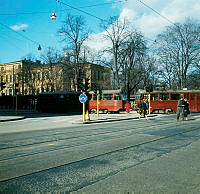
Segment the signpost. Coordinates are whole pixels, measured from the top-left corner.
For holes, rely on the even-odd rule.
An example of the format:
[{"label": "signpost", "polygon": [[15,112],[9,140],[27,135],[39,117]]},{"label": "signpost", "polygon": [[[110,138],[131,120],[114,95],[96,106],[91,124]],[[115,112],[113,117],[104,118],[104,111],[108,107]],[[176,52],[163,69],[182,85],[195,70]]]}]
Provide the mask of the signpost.
[{"label": "signpost", "polygon": [[83,105],[83,123],[85,120],[85,103],[87,100],[87,95],[83,93],[79,96],[79,100]]}]

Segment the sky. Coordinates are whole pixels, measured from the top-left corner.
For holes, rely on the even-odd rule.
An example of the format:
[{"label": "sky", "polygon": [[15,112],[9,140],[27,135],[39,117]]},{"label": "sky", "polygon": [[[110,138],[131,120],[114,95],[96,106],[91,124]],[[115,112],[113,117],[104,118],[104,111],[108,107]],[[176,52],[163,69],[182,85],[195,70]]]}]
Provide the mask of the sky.
[{"label": "sky", "polygon": [[[168,26],[176,22],[184,22],[186,18],[190,17],[199,21],[200,17],[200,0],[0,0],[0,64],[11,62],[18,61],[30,54],[31,54],[37,58],[49,47],[53,47],[56,49],[61,51],[64,46],[57,34],[58,29],[61,27],[63,20],[67,12],[73,15],[80,15],[84,16],[87,25],[91,32],[90,39],[87,43],[92,49],[100,49],[105,45],[101,39],[103,32],[99,25],[101,23],[101,19],[106,20],[111,16],[117,16],[121,18],[125,17],[129,19],[132,24],[147,37],[153,39]],[[50,18],[52,12],[55,12],[57,19],[52,21]],[[41,46],[42,50],[38,50],[39,45]]]}]

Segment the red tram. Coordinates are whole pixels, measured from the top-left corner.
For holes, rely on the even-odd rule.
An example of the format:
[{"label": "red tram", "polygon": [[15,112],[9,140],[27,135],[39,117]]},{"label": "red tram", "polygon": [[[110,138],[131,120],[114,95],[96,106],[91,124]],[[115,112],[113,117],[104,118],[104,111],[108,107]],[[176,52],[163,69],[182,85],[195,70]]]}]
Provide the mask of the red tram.
[{"label": "red tram", "polygon": [[[177,103],[180,98],[180,95],[183,95],[185,99],[186,98],[188,99],[190,112],[200,112],[200,90],[179,90],[175,91],[170,90],[166,91],[154,91],[150,93],[144,92],[143,91],[140,95],[140,99],[149,99],[149,93],[150,95],[150,112],[154,113],[165,112],[176,112],[177,110]],[[136,99],[135,104],[139,104],[138,103],[139,100],[137,96],[137,101]],[[137,105],[136,107],[137,110]]]},{"label": "red tram", "polygon": [[124,109],[124,103],[125,97],[121,94],[121,90],[102,90],[100,93],[90,92],[89,107],[89,112],[92,112],[97,110],[97,106],[99,110],[99,111],[104,112],[102,113],[113,112],[118,112]]}]

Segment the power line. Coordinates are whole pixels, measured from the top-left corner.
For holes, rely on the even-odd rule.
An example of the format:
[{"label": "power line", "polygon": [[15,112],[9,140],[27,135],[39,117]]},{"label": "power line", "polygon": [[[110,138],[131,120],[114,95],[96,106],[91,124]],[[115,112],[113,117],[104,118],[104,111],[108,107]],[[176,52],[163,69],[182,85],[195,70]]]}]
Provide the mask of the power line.
[{"label": "power line", "polygon": [[136,0],[138,1],[145,6],[150,9],[161,17],[166,20],[170,23],[176,26],[177,28],[178,26],[177,25],[166,17],[162,15],[157,11],[142,1],[140,0]]},{"label": "power line", "polygon": [[10,30],[11,31],[15,32],[17,34],[25,39],[34,43],[38,45],[39,44],[41,43],[36,42],[38,41],[33,40],[22,34],[14,30],[8,26],[0,22],[0,25]]},{"label": "power line", "polygon": [[[41,14],[45,14],[49,13],[48,14],[52,12],[53,11],[37,11],[33,12],[27,12],[11,13],[0,13],[0,16],[10,16],[14,15],[12,16],[17,15],[28,15]],[[106,5],[118,3],[122,3],[122,1],[118,1],[116,2],[101,3],[97,4],[91,5],[86,6],[78,7],[78,9],[86,8],[95,7]],[[63,9],[59,11],[63,12],[67,10],[70,10],[68,9]]]},{"label": "power line", "polygon": [[61,0],[56,0],[57,2],[64,5],[76,10],[83,13],[95,18],[104,22],[109,22],[106,20],[101,18],[87,12],[75,7],[68,4],[60,1]]}]

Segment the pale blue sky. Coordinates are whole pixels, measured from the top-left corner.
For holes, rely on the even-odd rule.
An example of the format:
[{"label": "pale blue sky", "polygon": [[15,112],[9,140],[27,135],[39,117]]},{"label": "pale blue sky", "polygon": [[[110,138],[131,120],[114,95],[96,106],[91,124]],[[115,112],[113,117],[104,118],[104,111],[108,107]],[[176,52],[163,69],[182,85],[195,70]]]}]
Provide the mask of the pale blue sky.
[{"label": "pale blue sky", "polygon": [[[91,31],[95,40],[90,40],[88,44],[93,49],[99,49],[105,45],[100,38],[102,29],[99,28],[100,20],[78,11],[70,8],[58,2],[59,1],[82,10],[97,17],[107,20],[111,16],[118,16],[122,18],[125,17],[129,19],[133,26],[143,33],[148,38],[154,39],[156,35],[162,31],[166,26],[171,25],[176,22],[184,22],[187,17],[195,19],[199,21],[200,17],[200,0],[0,0],[0,63],[6,63],[20,60],[27,55],[31,53],[37,57],[44,52],[45,48],[50,47],[48,46],[54,47],[58,50],[62,50],[63,46],[59,41],[60,39],[55,35],[61,25],[61,22],[64,18],[66,13],[70,13],[73,15],[81,15],[85,17],[88,27]],[[49,17],[54,10],[57,16],[57,20],[53,21]],[[171,21],[171,23],[148,7],[151,7],[163,16]],[[40,43],[43,49],[39,52],[37,49]],[[21,37],[26,35],[27,39],[23,37]],[[14,30],[9,30],[11,28]]]},{"label": "pale blue sky", "polygon": [[[59,39],[56,34],[66,13],[70,13],[74,15],[81,15],[85,17],[87,23],[90,30],[94,33],[100,32],[101,29],[99,27],[100,20],[78,11],[70,8],[60,3],[55,0],[0,0],[0,63],[10,62],[19,60],[23,57],[30,53],[31,53],[37,57],[44,51],[45,47],[54,47],[59,50],[62,50],[63,45],[59,41]],[[113,0],[112,1],[102,0],[59,0],[62,2],[74,7],[79,8],[84,11],[103,19],[106,19],[110,16],[119,15],[119,7],[121,2]],[[57,16],[57,20],[53,21],[49,17],[54,10]],[[37,50],[39,43],[43,49],[40,51]],[[14,30],[9,30],[10,27]],[[25,35],[28,39],[24,38]]]}]

